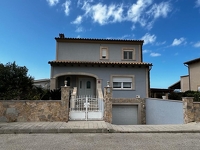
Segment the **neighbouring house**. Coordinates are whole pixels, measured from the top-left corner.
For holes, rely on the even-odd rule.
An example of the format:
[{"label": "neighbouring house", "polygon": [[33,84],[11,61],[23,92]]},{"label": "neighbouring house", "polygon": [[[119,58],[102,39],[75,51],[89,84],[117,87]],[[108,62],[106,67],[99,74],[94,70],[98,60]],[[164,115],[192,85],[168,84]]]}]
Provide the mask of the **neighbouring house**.
[{"label": "neighbouring house", "polygon": [[[168,89],[170,92],[168,93],[173,92],[181,92],[181,80],[180,80],[175,83],[169,86]],[[182,77],[182,76],[181,75],[181,77]],[[183,83],[183,82],[182,81],[182,83]]]},{"label": "neighbouring house", "polygon": [[198,59],[189,60],[191,61],[184,62],[184,64],[188,69],[188,75],[185,75],[180,77],[180,81],[179,81],[173,85],[168,88],[173,89],[177,88],[182,90],[180,91],[183,92],[190,90],[191,91],[200,91],[200,58],[196,58]]},{"label": "neighbouring house", "polygon": [[51,65],[50,85],[50,89],[55,89],[59,88],[64,85],[65,79],[67,82],[67,86],[73,89],[76,87],[77,91],[77,95],[98,95],[97,92],[99,90],[103,91],[103,88],[107,86],[108,83],[112,88],[112,96],[115,98],[144,98],[149,97],[150,93],[150,71],[153,64],[143,62],[142,49],[143,44],[144,40],[132,40],[110,39],[101,39],[79,38],[68,38],[63,34],[59,34],[59,37],[55,37],[56,43],[56,56],[55,60],[47,62]]},{"label": "neighbouring house", "polygon": [[186,76],[181,76],[180,79],[179,84],[180,82],[180,91],[183,92],[190,90],[189,89],[189,75],[184,75]]},{"label": "neighbouring house", "polygon": [[37,79],[39,80],[34,80],[33,86],[34,84],[36,87],[40,87],[44,89],[50,89],[50,79]]},{"label": "neighbouring house", "polygon": [[151,93],[150,91],[151,95],[149,96],[152,98],[157,98],[168,99],[168,94],[172,92],[174,90],[162,88],[152,88],[150,89]]},{"label": "neighbouring house", "polygon": [[181,89],[184,88],[182,89],[187,90],[186,88],[188,88],[188,90],[194,91],[200,91],[200,58],[196,58],[198,59],[195,59],[188,61],[183,64],[187,67],[188,67],[188,76],[184,76],[181,78],[183,82],[181,85]]}]

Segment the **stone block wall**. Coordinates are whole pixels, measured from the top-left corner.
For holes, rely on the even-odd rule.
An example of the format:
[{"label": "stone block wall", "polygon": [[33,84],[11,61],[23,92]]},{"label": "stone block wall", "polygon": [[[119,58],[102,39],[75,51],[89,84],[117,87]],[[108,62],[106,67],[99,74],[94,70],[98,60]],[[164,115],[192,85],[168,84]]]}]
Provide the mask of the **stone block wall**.
[{"label": "stone block wall", "polygon": [[6,100],[0,101],[0,122],[13,122],[17,121],[22,122],[44,121],[66,121],[67,123],[69,116],[69,88],[67,87],[62,87],[61,90],[62,94],[61,95],[61,100],[12,100]]},{"label": "stone block wall", "polygon": [[196,122],[200,122],[200,102],[193,102],[194,106],[194,119]]},{"label": "stone block wall", "polygon": [[182,99],[183,103],[184,117],[184,121],[185,123],[196,122],[200,122],[200,102],[193,102],[193,97],[183,97]]},{"label": "stone block wall", "polygon": [[10,101],[6,100],[4,101],[0,101],[0,121],[7,122],[14,122],[19,121],[19,122],[38,121],[67,121],[67,115],[66,111],[62,105],[61,101],[60,100],[56,101],[43,101],[35,100],[37,101],[27,100],[16,100]]}]

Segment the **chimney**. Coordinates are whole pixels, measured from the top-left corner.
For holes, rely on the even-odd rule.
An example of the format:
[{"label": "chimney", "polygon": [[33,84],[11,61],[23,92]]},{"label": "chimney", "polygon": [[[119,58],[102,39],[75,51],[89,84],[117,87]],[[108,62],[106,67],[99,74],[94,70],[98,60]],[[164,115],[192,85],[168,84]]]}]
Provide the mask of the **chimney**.
[{"label": "chimney", "polygon": [[61,38],[65,38],[64,34],[62,33],[60,33],[59,36]]}]

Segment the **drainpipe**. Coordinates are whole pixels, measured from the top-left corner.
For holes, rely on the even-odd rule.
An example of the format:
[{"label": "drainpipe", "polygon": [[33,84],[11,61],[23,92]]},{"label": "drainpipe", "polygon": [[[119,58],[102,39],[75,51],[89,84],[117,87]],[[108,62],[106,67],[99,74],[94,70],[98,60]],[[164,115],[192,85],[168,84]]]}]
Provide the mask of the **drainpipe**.
[{"label": "drainpipe", "polygon": [[143,62],[143,45],[142,47],[143,43],[141,46],[141,62]]},{"label": "drainpipe", "polygon": [[149,85],[148,89],[149,87],[149,92],[148,97],[152,97],[151,96],[150,83],[150,71],[152,68],[152,66],[149,66],[148,75],[148,87]]},{"label": "drainpipe", "polygon": [[189,65],[185,64],[184,64],[188,69],[189,81],[189,90],[191,91],[190,76],[190,72]]}]

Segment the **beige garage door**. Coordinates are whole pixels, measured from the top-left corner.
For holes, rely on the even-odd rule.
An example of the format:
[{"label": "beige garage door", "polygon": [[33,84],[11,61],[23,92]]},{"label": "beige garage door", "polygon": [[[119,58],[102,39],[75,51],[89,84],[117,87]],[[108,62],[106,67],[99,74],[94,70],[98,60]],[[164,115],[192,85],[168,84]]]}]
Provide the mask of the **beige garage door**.
[{"label": "beige garage door", "polygon": [[121,125],[134,125],[138,124],[138,105],[113,105],[112,110],[112,124]]}]

